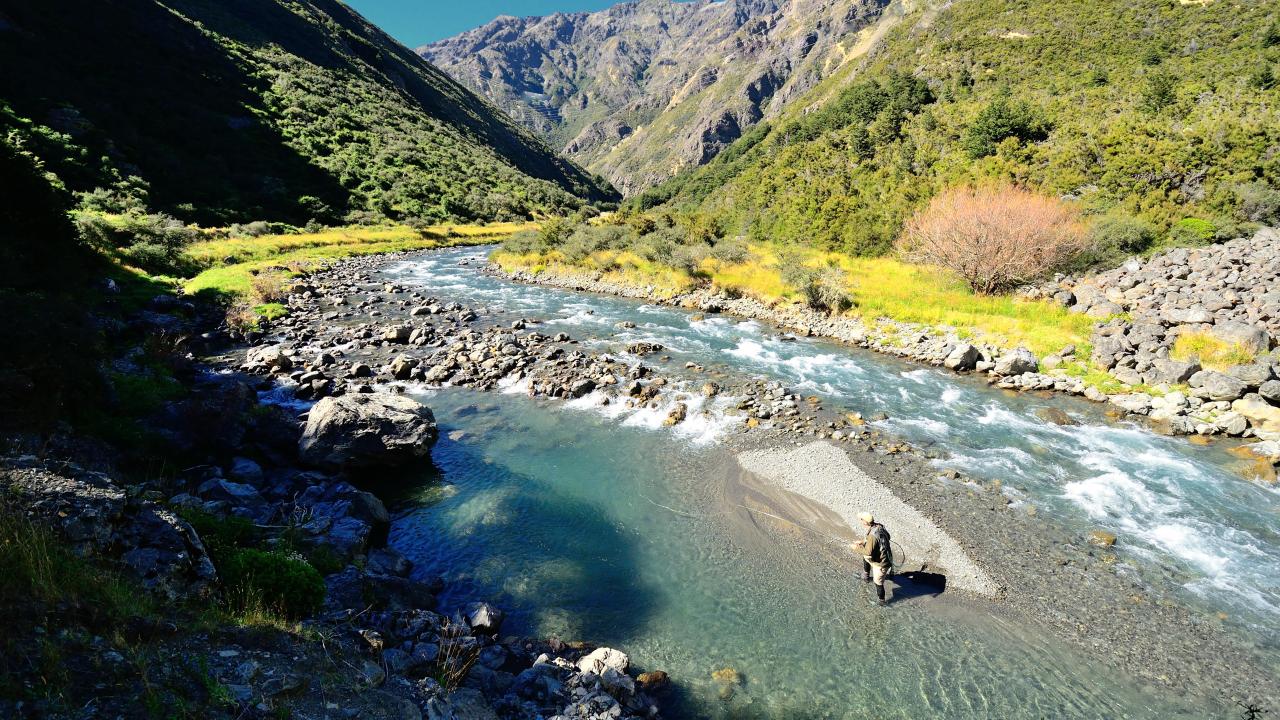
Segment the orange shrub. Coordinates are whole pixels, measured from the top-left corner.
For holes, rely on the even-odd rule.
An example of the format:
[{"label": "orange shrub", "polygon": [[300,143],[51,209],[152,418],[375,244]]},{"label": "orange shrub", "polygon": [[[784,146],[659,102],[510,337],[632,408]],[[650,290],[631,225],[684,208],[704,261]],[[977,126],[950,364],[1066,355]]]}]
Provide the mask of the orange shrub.
[{"label": "orange shrub", "polygon": [[899,250],[912,261],[943,267],[957,273],[975,292],[990,294],[1006,291],[1062,266],[1086,248],[1087,236],[1078,211],[1066,202],[1009,185],[987,187],[957,187],[942,192],[908,222],[898,243]]}]

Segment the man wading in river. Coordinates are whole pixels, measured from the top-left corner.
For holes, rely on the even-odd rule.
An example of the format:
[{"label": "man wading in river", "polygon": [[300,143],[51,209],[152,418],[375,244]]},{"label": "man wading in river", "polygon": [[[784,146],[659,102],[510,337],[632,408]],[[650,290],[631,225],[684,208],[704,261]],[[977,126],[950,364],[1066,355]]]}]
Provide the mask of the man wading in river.
[{"label": "man wading in river", "polygon": [[863,567],[862,578],[864,582],[871,581],[875,583],[878,605],[886,605],[884,583],[885,578],[893,573],[893,560],[890,535],[884,526],[876,522],[871,512],[862,512],[859,518],[867,533],[863,541],[851,545],[852,549],[863,556]]}]

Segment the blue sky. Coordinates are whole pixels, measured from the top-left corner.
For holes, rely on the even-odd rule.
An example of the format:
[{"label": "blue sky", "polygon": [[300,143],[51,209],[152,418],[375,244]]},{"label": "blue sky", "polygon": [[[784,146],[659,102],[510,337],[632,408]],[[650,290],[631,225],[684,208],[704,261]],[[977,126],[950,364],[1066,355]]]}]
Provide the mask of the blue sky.
[{"label": "blue sky", "polygon": [[549,14],[559,11],[566,12],[603,9],[621,0],[344,0],[353,8],[404,44],[411,48],[479,26],[502,14],[520,16]]}]

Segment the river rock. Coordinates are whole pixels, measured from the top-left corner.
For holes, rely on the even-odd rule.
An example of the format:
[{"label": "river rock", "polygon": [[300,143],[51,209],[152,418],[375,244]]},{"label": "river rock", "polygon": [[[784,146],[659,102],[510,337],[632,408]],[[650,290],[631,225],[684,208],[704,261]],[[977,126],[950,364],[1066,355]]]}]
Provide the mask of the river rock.
[{"label": "river rock", "polygon": [[1079,424],[1061,409],[1054,407],[1046,407],[1038,410],[1037,415],[1044,420],[1053,424],[1063,426],[1073,426]]},{"label": "river rock", "polygon": [[600,676],[607,668],[619,673],[625,673],[629,665],[629,657],[621,651],[606,647],[600,647],[578,661],[577,666],[578,670],[584,673],[594,673]]},{"label": "river rock", "polygon": [[474,632],[487,635],[495,635],[500,630],[505,614],[500,610],[487,603],[480,602],[469,604],[465,609],[465,619],[467,624]]},{"label": "river rock", "polygon": [[1266,363],[1252,363],[1254,364],[1233,366],[1227,369],[1225,373],[1243,382],[1251,389],[1256,389],[1272,378],[1272,367]]},{"label": "river rock", "polygon": [[1199,363],[1182,361],[1166,358],[1157,358],[1152,362],[1152,366],[1143,374],[1143,378],[1146,383],[1151,385],[1166,384],[1179,384],[1186,383],[1193,375],[1201,370]]},{"label": "river rock", "polygon": [[272,370],[276,369],[284,371],[292,369],[293,363],[291,359],[284,351],[284,345],[269,345],[250,349],[247,353],[246,360],[246,366],[250,369]]},{"label": "river rock", "polygon": [[1234,321],[1216,323],[1210,330],[1210,334],[1220,341],[1237,345],[1248,351],[1256,354],[1268,351],[1270,344],[1270,338],[1267,330],[1256,326]]},{"label": "river rock", "polygon": [[970,343],[960,343],[953,348],[943,360],[943,365],[949,369],[960,371],[972,370],[982,358],[982,352]]},{"label": "river rock", "polygon": [[1280,380],[1271,380],[1262,384],[1259,388],[1259,395],[1269,401],[1276,404],[1280,404]]},{"label": "river rock", "polygon": [[1269,403],[1258,394],[1250,394],[1233,402],[1231,407],[1234,412],[1239,414],[1247,419],[1258,437],[1267,440],[1280,439],[1280,407]]},{"label": "river rock", "polygon": [[1247,390],[1247,384],[1236,378],[1220,372],[1208,370],[1201,370],[1190,377],[1189,382],[1196,396],[1212,400],[1222,400],[1227,401],[1234,400],[1242,396]]},{"label": "river rock", "polygon": [[1006,353],[996,360],[994,370],[997,374],[1005,376],[1014,376],[1034,372],[1038,369],[1038,363],[1036,357],[1028,349],[1020,347]]},{"label": "river rock", "polygon": [[299,445],[299,457],[306,463],[326,469],[363,469],[398,466],[429,455],[430,448],[438,436],[433,414],[429,409],[409,398],[388,393],[367,393],[322,398],[310,411]]}]

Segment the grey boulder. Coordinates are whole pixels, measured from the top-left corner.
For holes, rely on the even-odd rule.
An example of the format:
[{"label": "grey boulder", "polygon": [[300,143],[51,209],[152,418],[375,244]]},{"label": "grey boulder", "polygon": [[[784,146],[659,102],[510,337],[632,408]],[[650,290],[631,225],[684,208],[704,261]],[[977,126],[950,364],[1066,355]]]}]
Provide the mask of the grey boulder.
[{"label": "grey boulder", "polygon": [[1244,395],[1247,390],[1247,384],[1232,376],[1219,372],[1207,370],[1202,370],[1191,376],[1189,382],[1196,396],[1216,401],[1221,400],[1234,400]]},{"label": "grey boulder", "polygon": [[299,445],[299,457],[303,462],[326,469],[365,469],[400,466],[417,459],[427,457],[437,437],[437,427],[431,410],[407,397],[385,393],[366,393],[322,398],[310,411]]},{"label": "grey boulder", "polygon": [[1024,348],[1017,348],[1012,351],[1005,353],[995,363],[994,369],[997,374],[1005,376],[1014,376],[1034,372],[1038,369],[1038,362],[1035,356],[1028,350]]}]

